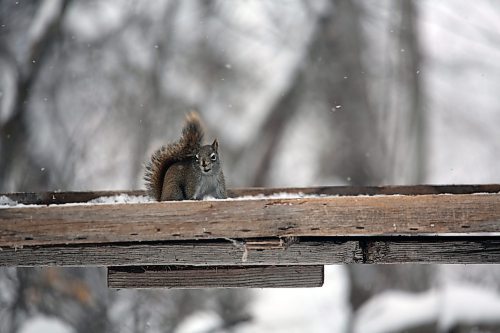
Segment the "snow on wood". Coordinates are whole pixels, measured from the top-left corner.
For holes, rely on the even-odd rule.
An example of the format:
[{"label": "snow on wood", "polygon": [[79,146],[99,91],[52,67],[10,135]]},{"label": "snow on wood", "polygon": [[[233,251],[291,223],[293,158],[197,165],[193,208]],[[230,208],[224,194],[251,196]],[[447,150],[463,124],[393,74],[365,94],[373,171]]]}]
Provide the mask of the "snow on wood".
[{"label": "snow on wood", "polygon": [[0,246],[19,246],[150,241],[216,239],[232,238],[303,237],[433,235],[487,235],[500,232],[500,194],[465,194],[461,195],[367,196],[319,197],[290,199],[233,200],[189,201],[177,202],[83,205],[43,206],[19,208],[14,207],[0,210]]},{"label": "snow on wood", "polygon": [[[292,188],[234,188],[228,190],[228,197],[233,198],[250,197],[263,198],[278,195],[281,193],[286,193],[299,196],[309,195],[324,196],[355,196],[366,195],[370,196],[379,195],[414,195],[437,194],[469,194],[500,193],[500,184],[483,184],[479,185],[423,185],[401,186],[384,186],[380,187],[374,186],[365,187],[361,186],[334,186],[314,187]],[[125,195],[132,196],[145,196],[145,191],[141,190],[135,190],[133,191],[102,191],[80,192],[64,192],[60,191],[46,192],[35,192],[12,193],[0,194],[1,195],[17,203],[25,205],[49,205],[73,203],[85,203],[98,198]]]},{"label": "snow on wood", "polygon": [[[335,187],[279,189],[239,189],[230,191],[232,198],[224,200],[169,202],[152,202],[142,191],[116,192],[75,192],[23,193],[0,195],[0,246],[0,264],[12,266],[97,266],[169,265],[213,266],[217,265],[240,266],[263,265],[317,265],[347,263],[500,263],[500,185],[468,185],[464,186],[433,186],[362,188]],[[292,243],[282,242],[290,237],[298,237],[299,241]]]}]

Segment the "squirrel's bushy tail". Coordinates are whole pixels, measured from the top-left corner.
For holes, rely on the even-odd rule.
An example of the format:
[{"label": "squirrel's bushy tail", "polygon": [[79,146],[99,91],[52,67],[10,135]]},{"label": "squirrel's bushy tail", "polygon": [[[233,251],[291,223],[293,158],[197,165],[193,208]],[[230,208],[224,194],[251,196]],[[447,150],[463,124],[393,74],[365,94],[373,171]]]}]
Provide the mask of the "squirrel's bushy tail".
[{"label": "squirrel's bushy tail", "polygon": [[146,169],[144,178],[148,195],[160,201],[164,178],[168,168],[173,164],[191,157],[198,152],[201,145],[204,133],[199,115],[195,112],[190,112],[186,118],[186,123],[182,131],[181,139],[177,142],[163,146],[154,153],[151,159],[146,165]]}]

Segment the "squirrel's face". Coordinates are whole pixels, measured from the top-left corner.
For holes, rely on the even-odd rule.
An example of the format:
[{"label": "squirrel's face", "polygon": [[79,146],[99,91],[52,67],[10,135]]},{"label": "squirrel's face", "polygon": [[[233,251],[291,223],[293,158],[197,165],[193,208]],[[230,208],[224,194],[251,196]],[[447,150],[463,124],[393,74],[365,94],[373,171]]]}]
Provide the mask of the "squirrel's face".
[{"label": "squirrel's face", "polygon": [[206,145],[201,147],[199,151],[195,156],[195,158],[197,165],[200,169],[202,173],[206,175],[210,175],[218,171],[220,167],[218,151],[218,143],[216,139],[211,145]]}]

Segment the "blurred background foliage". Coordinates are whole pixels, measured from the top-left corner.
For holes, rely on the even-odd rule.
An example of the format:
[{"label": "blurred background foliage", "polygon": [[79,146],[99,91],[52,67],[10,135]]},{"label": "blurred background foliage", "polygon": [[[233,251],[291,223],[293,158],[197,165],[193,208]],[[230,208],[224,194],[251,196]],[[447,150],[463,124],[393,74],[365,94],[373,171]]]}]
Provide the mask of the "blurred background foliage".
[{"label": "blurred background foliage", "polygon": [[[239,1],[219,0],[196,1],[68,0],[0,0],[0,192],[61,190],[142,189],[143,166],[153,150],[179,136],[185,113],[198,109],[206,123],[209,138],[219,137],[228,187],[255,186],[369,185],[435,183],[500,183],[500,113],[498,100],[500,65],[500,5],[493,1],[398,1],[326,0]],[[258,331],[260,314],[254,305],[285,296],[271,292],[212,290],[163,292],[132,291],[110,292],[104,288],[104,276],[101,269],[5,269],[0,269],[0,332],[20,332],[29,319],[41,315],[62,321],[68,332],[195,332]],[[479,285],[498,293],[500,271],[494,266],[403,266],[350,266],[331,268],[332,283],[343,281],[336,290],[324,289],[333,306],[320,296],[312,299],[338,314],[335,323],[311,324],[327,315],[319,311],[309,317],[302,313],[301,322],[278,321],[266,331],[302,331],[313,326],[315,331],[356,331],[356,322],[365,319],[359,309],[390,288],[418,293],[440,288],[455,280]],[[447,328],[454,332],[500,332],[492,322],[465,324],[459,320]],[[391,331],[433,332],[443,325],[438,317]],[[304,294],[290,289],[287,295],[300,301]],[[293,317],[293,310],[280,309]]]}]

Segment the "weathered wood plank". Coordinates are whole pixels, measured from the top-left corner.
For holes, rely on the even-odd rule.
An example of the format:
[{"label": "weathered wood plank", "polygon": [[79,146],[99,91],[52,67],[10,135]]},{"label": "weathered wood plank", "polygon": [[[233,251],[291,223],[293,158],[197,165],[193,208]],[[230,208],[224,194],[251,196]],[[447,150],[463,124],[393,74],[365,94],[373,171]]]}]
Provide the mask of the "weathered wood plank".
[{"label": "weathered wood plank", "polygon": [[145,195],[145,191],[139,190],[132,191],[128,190],[129,191],[97,191],[63,192],[59,191],[45,192],[30,192],[8,193],[0,194],[0,196],[5,196],[21,204],[32,205],[46,205],[57,204],[80,203],[87,202],[102,197],[106,197],[124,194],[135,196]]},{"label": "weathered wood plank", "polygon": [[434,264],[500,264],[500,239],[478,239],[470,238],[466,240],[455,239],[451,240],[444,238],[436,238],[432,239],[428,238],[418,239],[414,238],[409,240],[391,240],[369,241],[361,241],[361,251],[363,254],[363,263],[374,264],[381,263],[398,264],[411,263]]},{"label": "weathered wood plank", "polygon": [[246,267],[206,267],[202,268],[171,266],[147,266],[143,267],[108,267],[108,288],[250,288],[287,288],[322,287],[324,280],[324,266],[268,266]]},{"label": "weathered wood plank", "polygon": [[257,247],[252,242],[235,244],[229,241],[207,242],[208,241],[134,244],[100,244],[60,246],[45,246],[25,247],[17,249],[5,248],[0,252],[0,266],[91,266],[121,266],[154,265],[228,266],[233,265],[297,265],[301,264],[312,265],[355,263],[355,252],[360,249],[357,241],[326,241],[309,241],[293,244],[288,247]]},{"label": "weathered wood plank", "polygon": [[500,264],[500,238],[496,237],[400,237],[366,238],[362,237],[324,238],[311,239],[294,244],[286,248],[275,246],[262,246],[250,241],[245,245],[235,245],[230,241],[169,242],[134,244],[91,244],[60,246],[40,246],[17,248],[3,248],[0,252],[0,266],[28,267],[33,266],[124,266],[157,265],[218,266],[292,265],[321,265],[363,263],[399,263],[410,263],[485,264]]},{"label": "weathered wood plank", "polygon": [[402,185],[392,186],[334,186],[312,187],[282,188],[244,188],[228,189],[228,197],[235,197],[251,195],[270,195],[282,193],[299,193],[307,195],[347,196],[368,195],[419,195],[442,194],[462,194],[485,193],[500,193],[500,184],[465,184],[463,185]]},{"label": "weathered wood plank", "polygon": [[288,199],[193,201],[110,205],[71,205],[0,209],[0,247],[10,246],[15,247],[35,245],[46,245],[92,243],[233,238],[242,239],[259,237],[314,236],[322,237],[337,236],[418,235],[488,233],[500,233],[500,194],[472,194],[466,195],[371,196],[341,197],[324,197]]},{"label": "weathered wood plank", "polygon": [[[230,198],[253,195],[270,195],[280,193],[298,193],[307,194],[348,196],[363,195],[414,195],[437,194],[462,194],[485,193],[500,193],[500,184],[481,184],[479,185],[420,185],[398,186],[370,186],[366,187],[358,186],[331,186],[299,188],[237,188],[228,190],[228,195]],[[86,202],[101,197],[116,196],[114,195],[125,194],[136,196],[145,195],[145,191],[141,190],[125,191],[99,191],[77,192],[63,192],[59,191],[47,192],[38,192],[8,193],[0,194],[0,196],[6,196],[19,203],[43,205],[56,204],[79,203]]]},{"label": "weathered wood plank", "polygon": [[0,246],[70,243],[87,243],[195,239],[294,236],[325,236],[378,235],[455,233],[460,234],[475,232],[500,232],[500,194],[478,194],[474,195],[433,195],[411,196],[347,197],[255,200],[151,203],[147,204],[63,206],[1,209],[0,214]]}]

